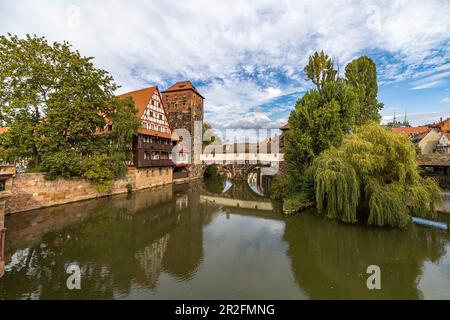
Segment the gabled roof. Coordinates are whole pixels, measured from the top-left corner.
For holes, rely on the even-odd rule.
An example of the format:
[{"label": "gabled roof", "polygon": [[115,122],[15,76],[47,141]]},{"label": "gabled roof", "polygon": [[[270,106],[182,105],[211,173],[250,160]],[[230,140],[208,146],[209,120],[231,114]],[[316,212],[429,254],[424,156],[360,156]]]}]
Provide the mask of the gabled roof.
[{"label": "gabled roof", "polygon": [[392,128],[393,131],[400,134],[404,134],[409,136],[413,134],[418,134],[428,132],[429,128],[428,126],[421,126],[417,127],[402,127]]},{"label": "gabled roof", "polygon": [[[126,98],[130,97],[134,99],[135,106],[138,110],[137,116],[140,120],[146,108],[150,102],[155,91],[158,91],[158,88],[155,86],[150,87],[134,91],[122,94],[117,97],[122,98]],[[175,140],[178,138],[174,135],[172,138],[172,133],[168,133],[144,128],[140,127],[138,130],[139,133],[149,135],[157,136]],[[172,130],[170,123],[169,124],[169,128]],[[165,107],[163,107],[165,112]]]},{"label": "gabled roof", "polygon": [[153,94],[157,88],[156,86],[151,86],[153,87],[150,87],[134,91],[122,94],[117,97],[122,98],[132,97],[134,99],[135,105],[135,106],[138,110],[138,111],[137,117],[141,118],[153,95]]},{"label": "gabled roof", "polygon": [[191,81],[182,81],[176,83],[167,89],[163,91],[162,92],[162,93],[173,92],[189,90],[192,90],[202,98],[205,99],[198,91],[193,85]]}]

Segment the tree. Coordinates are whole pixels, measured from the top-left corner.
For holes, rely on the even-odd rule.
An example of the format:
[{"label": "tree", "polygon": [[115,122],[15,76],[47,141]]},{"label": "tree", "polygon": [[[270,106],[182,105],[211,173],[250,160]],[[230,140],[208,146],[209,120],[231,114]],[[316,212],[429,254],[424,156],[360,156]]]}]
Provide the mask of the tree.
[{"label": "tree", "polygon": [[345,75],[348,82],[354,89],[358,97],[359,111],[356,119],[359,125],[367,121],[375,121],[379,122],[381,118],[379,112],[382,108],[383,104],[377,101],[378,88],[377,81],[376,65],[368,56],[362,56],[350,62],[345,69]]},{"label": "tree", "polygon": [[125,99],[115,100],[115,105],[114,110],[117,110],[111,114],[112,131],[110,133],[110,139],[111,143],[110,154],[112,170],[115,176],[123,176],[126,172],[125,161],[132,161],[132,141],[134,136],[141,125],[140,120],[136,117],[137,109],[132,98],[127,98]]},{"label": "tree", "polygon": [[[347,136],[340,147],[332,147],[324,152],[315,159],[307,174],[313,180],[315,201],[319,212],[326,212],[329,218],[336,219],[349,223],[356,223],[359,218],[366,218],[367,224],[377,226],[394,226],[404,228],[410,221],[410,214],[426,217],[435,217],[434,203],[440,200],[441,194],[439,187],[434,179],[421,177],[416,160],[416,153],[413,146],[408,139],[391,131],[375,123],[369,123],[357,128],[355,134]],[[368,217],[364,217],[364,212],[368,212]]]},{"label": "tree", "polygon": [[203,143],[203,147],[213,144],[220,144],[222,143],[220,138],[217,133],[213,128],[213,126],[209,123],[204,121],[202,131],[203,139],[202,137]]},{"label": "tree", "polygon": [[[113,79],[106,71],[95,68],[90,57],[83,57],[66,42],[49,44],[44,38],[27,35],[25,40],[9,34],[0,38],[0,105],[3,112],[3,120],[10,129],[3,140],[5,146],[19,156],[32,158],[31,164],[43,171],[51,178],[61,175],[65,177],[78,176],[97,176],[101,181],[123,170],[117,164],[119,148],[123,148],[124,140],[136,132],[136,117],[129,103],[117,102],[113,92],[118,88]],[[98,134],[100,129],[104,129],[108,119],[117,119],[119,130],[110,134]],[[96,174],[92,174],[92,168],[96,168]]]},{"label": "tree", "polygon": [[309,58],[309,63],[304,69],[307,76],[307,79],[312,81],[316,85],[318,90],[321,91],[324,86],[326,82],[333,81],[337,81],[337,72],[334,68],[334,65],[332,59],[322,51],[320,53],[316,52],[311,56]]},{"label": "tree", "polygon": [[287,145],[285,153],[285,160],[287,172],[298,180],[303,180],[304,172],[311,164],[314,158],[323,151],[332,146],[339,146],[346,132],[350,132],[351,128],[355,121],[355,113],[357,109],[357,102],[356,97],[350,86],[341,80],[340,82],[329,82],[325,83],[321,91],[313,89],[306,93],[297,103],[295,108],[291,113],[289,120],[290,128],[286,134]]}]

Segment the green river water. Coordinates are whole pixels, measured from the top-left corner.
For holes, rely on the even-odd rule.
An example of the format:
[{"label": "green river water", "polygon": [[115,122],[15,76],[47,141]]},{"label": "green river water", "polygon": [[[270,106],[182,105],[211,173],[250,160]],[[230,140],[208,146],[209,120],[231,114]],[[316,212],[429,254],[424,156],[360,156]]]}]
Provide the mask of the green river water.
[{"label": "green river water", "polygon": [[[247,184],[208,180],[182,185],[166,187],[17,214],[7,217],[6,264],[4,277],[0,279],[0,299],[329,299],[430,299],[437,298],[450,299],[450,233],[412,225],[407,231],[371,228],[361,225],[353,226],[327,220],[312,210],[300,215],[285,217],[280,212],[279,205],[253,192]],[[78,263],[82,273],[80,290],[69,290],[66,285],[68,264]],[[369,276],[366,272],[369,265],[378,265],[381,269],[381,290],[369,290],[365,282]],[[448,222],[450,215],[442,214],[439,220]]]}]

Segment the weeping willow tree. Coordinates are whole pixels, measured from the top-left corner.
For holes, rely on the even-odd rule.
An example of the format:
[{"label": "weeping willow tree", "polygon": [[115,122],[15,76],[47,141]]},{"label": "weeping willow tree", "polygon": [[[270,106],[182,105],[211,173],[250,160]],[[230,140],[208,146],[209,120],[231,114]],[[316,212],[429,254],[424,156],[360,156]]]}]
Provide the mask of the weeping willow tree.
[{"label": "weeping willow tree", "polygon": [[434,203],[440,199],[441,193],[435,179],[421,177],[416,160],[414,147],[405,137],[395,134],[391,130],[374,123],[369,123],[357,128],[354,134],[345,137],[342,144],[338,147],[331,147],[319,155],[308,170],[307,174],[314,188],[314,195],[317,209],[332,219],[337,219],[349,223],[356,223],[358,219],[368,213],[367,224],[375,226],[392,226],[404,228],[410,220],[411,213],[417,216],[433,218],[435,214]]}]

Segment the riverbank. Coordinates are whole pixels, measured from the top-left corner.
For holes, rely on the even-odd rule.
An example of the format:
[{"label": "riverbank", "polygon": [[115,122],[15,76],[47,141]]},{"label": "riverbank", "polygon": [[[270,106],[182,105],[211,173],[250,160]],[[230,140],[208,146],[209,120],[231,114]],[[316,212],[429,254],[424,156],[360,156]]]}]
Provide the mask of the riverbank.
[{"label": "riverbank", "polygon": [[173,183],[172,172],[171,168],[159,169],[138,169],[130,167],[125,177],[115,181],[108,192],[104,192],[98,191],[90,181],[80,178],[58,178],[54,180],[46,180],[43,173],[22,173],[16,175],[12,182],[12,193],[6,204],[5,211],[6,215],[64,204],[109,196],[119,194],[126,193],[130,190],[136,191],[165,185]]}]

